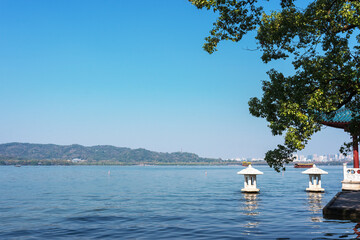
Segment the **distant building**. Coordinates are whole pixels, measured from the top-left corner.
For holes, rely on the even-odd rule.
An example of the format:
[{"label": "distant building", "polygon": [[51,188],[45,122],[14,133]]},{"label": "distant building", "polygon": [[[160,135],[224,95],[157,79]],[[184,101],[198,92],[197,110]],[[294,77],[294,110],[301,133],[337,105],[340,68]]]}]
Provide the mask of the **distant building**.
[{"label": "distant building", "polygon": [[74,163],[78,163],[85,162],[87,161],[79,158],[75,158],[71,160],[73,164]]}]

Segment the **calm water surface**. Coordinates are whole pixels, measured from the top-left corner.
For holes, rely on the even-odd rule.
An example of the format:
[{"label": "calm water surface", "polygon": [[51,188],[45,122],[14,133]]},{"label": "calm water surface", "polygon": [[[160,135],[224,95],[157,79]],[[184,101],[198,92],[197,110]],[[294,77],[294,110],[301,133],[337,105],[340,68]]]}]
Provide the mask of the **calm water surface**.
[{"label": "calm water surface", "polygon": [[109,166],[40,166],[36,167],[26,166],[18,168],[11,166],[1,166],[0,171],[0,239],[168,239],[172,238],[185,239],[352,239],[357,237],[353,229],[356,223],[348,221],[327,220],[322,217],[322,209],[341,188],[342,166],[320,167],[330,173],[323,177],[323,186],[327,192],[320,194],[309,194],[304,191],[308,183],[308,176],[300,173],[305,170],[289,167],[285,173],[277,173],[266,166],[255,166],[265,174],[258,177],[258,183],[261,193],[257,195],[240,193],[243,186],[243,177],[235,173],[244,167],[159,167],[141,166],[131,167]]}]

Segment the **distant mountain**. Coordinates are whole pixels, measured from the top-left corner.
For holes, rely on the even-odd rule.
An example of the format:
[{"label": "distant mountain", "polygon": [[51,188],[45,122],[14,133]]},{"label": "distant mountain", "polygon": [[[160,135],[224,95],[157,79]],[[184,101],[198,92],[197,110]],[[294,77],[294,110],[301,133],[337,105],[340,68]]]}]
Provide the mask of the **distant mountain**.
[{"label": "distant mountain", "polygon": [[133,164],[146,163],[150,164],[173,163],[196,163],[200,162],[213,163],[220,162],[216,159],[202,158],[195,154],[183,152],[165,153],[151,151],[144,149],[133,149],[121,147],[116,147],[108,145],[102,145],[87,147],[75,144],[71,145],[40,144],[22,143],[7,143],[5,144],[0,144],[0,159],[3,164],[5,160],[17,160],[28,161],[33,160],[40,161],[44,160],[49,161],[66,161],[76,159],[84,160],[88,163],[110,163]]}]

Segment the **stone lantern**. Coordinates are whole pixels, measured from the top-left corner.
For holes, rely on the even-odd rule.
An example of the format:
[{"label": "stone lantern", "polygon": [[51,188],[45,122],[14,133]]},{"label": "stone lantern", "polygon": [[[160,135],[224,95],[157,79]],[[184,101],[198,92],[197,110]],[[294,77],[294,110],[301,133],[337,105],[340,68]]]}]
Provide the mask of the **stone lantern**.
[{"label": "stone lantern", "polygon": [[307,171],[301,172],[304,174],[308,174],[309,176],[309,188],[306,188],[306,191],[311,192],[322,192],[326,191],[322,188],[321,187],[321,175],[324,174],[328,174],[328,172],[322,170],[316,167],[315,163],[312,168],[305,170]]},{"label": "stone lantern", "polygon": [[244,175],[244,188],[240,190],[243,192],[250,193],[257,193],[260,191],[257,187],[256,189],[256,177],[257,175],[261,175],[264,173],[252,167],[251,164],[247,167],[247,168],[242,170],[237,173],[238,174]]}]

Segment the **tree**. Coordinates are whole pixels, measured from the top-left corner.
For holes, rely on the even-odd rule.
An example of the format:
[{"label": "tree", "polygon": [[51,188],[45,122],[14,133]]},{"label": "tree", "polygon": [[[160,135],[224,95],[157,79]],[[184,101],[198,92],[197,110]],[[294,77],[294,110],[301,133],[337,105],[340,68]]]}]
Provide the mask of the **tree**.
[{"label": "tree", "polygon": [[261,60],[266,63],[280,59],[291,61],[295,73],[291,76],[286,76],[273,68],[268,72],[269,80],[263,82],[263,95],[261,99],[255,97],[250,99],[249,104],[250,113],[254,116],[265,118],[268,122],[273,135],[284,135],[284,144],[278,145],[276,149],[267,152],[265,158],[268,164],[277,171],[284,169],[284,164],[293,161],[293,153],[303,149],[313,134],[321,130],[322,115],[331,116],[337,110],[344,107],[350,109],[353,113],[351,124],[347,131],[354,136],[359,136],[360,119],[359,115],[360,103],[360,44],[360,2],[356,0],[311,0],[305,8],[299,8],[294,0],[281,0],[279,11],[265,11],[262,5],[256,0],[188,0],[200,9],[212,10],[217,13],[218,17],[204,45],[204,50],[211,54],[217,51],[218,43],[223,40],[230,40],[238,43],[245,34],[251,31],[257,31],[256,39],[262,54]]}]

